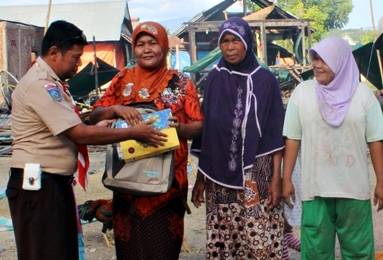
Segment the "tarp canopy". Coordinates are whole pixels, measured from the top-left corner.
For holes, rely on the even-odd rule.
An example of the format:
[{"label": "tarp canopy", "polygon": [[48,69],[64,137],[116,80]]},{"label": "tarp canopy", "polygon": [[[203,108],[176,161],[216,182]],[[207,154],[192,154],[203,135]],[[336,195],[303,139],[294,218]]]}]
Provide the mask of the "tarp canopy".
[{"label": "tarp canopy", "polygon": [[0,200],[4,198],[5,198],[6,194],[5,192],[5,188],[1,188],[0,186]]},{"label": "tarp canopy", "polygon": [[[84,68],[71,79],[68,81],[70,93],[76,98],[87,96],[91,91],[95,90],[95,67],[93,63],[89,62]],[[97,67],[98,75],[98,86],[100,86],[110,81],[110,80],[120,71],[97,57],[98,69]]]},{"label": "tarp canopy", "polygon": [[373,43],[371,42],[367,44],[353,50],[353,53],[361,74],[378,89],[382,89],[382,83],[383,79],[381,73],[382,69],[379,64],[378,59],[378,54],[377,50],[380,50],[380,56],[383,60],[382,53],[383,55],[383,34]]},{"label": "tarp canopy", "polygon": [[[13,230],[12,221],[10,219],[3,217],[0,216],[0,232],[2,231],[6,231]],[[0,187],[0,200],[4,198],[5,198],[6,194],[5,193],[5,188]]]},{"label": "tarp canopy", "polygon": [[207,54],[207,55],[190,66],[184,68],[183,71],[184,72],[198,73],[205,69],[207,67],[222,56],[221,51],[218,47],[217,47]]},{"label": "tarp canopy", "polygon": [[[217,47],[214,49],[205,56],[190,66],[184,67],[183,72],[199,73],[201,72],[210,65],[222,57],[221,50]],[[270,43],[269,45],[268,43],[268,51],[271,55],[273,52],[276,56],[278,52],[279,53],[281,57],[292,57],[292,54],[290,53],[284,48],[275,44]],[[263,64],[260,64],[264,67],[268,67]]]}]

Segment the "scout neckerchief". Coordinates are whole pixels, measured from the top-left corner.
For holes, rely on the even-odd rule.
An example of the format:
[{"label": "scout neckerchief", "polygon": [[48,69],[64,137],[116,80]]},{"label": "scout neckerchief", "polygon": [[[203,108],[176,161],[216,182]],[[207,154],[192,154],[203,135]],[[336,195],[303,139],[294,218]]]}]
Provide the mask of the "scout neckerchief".
[{"label": "scout neckerchief", "polygon": [[[75,144],[77,145],[78,155],[78,160],[77,164],[78,176],[77,174],[78,183],[82,186],[84,190],[86,190],[87,182],[87,174],[89,167],[89,157],[88,153],[87,146],[82,144]],[[64,82],[60,82],[63,87],[64,92],[72,99],[73,108],[77,115],[80,117],[80,112],[77,107],[68,89],[68,85]]]}]

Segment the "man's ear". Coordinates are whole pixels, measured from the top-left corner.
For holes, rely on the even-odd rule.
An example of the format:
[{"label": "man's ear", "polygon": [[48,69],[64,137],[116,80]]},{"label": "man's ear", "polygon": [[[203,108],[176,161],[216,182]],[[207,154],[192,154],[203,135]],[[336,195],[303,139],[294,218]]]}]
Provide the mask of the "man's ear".
[{"label": "man's ear", "polygon": [[51,47],[50,47],[46,56],[52,61],[56,61],[58,56],[59,55],[61,54],[60,50],[56,47],[58,46],[53,46]]}]

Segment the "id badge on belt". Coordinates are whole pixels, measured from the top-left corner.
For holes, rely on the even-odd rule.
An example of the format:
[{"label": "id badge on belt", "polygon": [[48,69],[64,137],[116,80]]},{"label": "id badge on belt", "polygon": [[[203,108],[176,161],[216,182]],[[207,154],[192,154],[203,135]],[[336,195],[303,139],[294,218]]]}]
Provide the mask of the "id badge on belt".
[{"label": "id badge on belt", "polygon": [[36,191],[41,189],[41,173],[42,175],[40,164],[34,163],[26,163],[24,169],[23,179],[22,188],[25,190]]}]

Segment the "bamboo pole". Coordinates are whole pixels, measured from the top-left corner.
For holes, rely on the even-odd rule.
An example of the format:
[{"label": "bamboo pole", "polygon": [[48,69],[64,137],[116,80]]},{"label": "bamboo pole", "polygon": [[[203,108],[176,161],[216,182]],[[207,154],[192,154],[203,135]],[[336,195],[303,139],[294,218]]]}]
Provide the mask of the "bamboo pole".
[{"label": "bamboo pole", "polygon": [[95,81],[95,85],[96,95],[99,96],[99,89],[98,72],[98,66],[96,50],[96,45],[95,36],[93,36],[93,41],[92,41],[94,56],[94,65]]},{"label": "bamboo pole", "polygon": [[380,50],[375,50],[377,51],[377,55],[379,67],[380,74],[381,78],[382,85],[383,87],[383,69],[381,57]]}]

